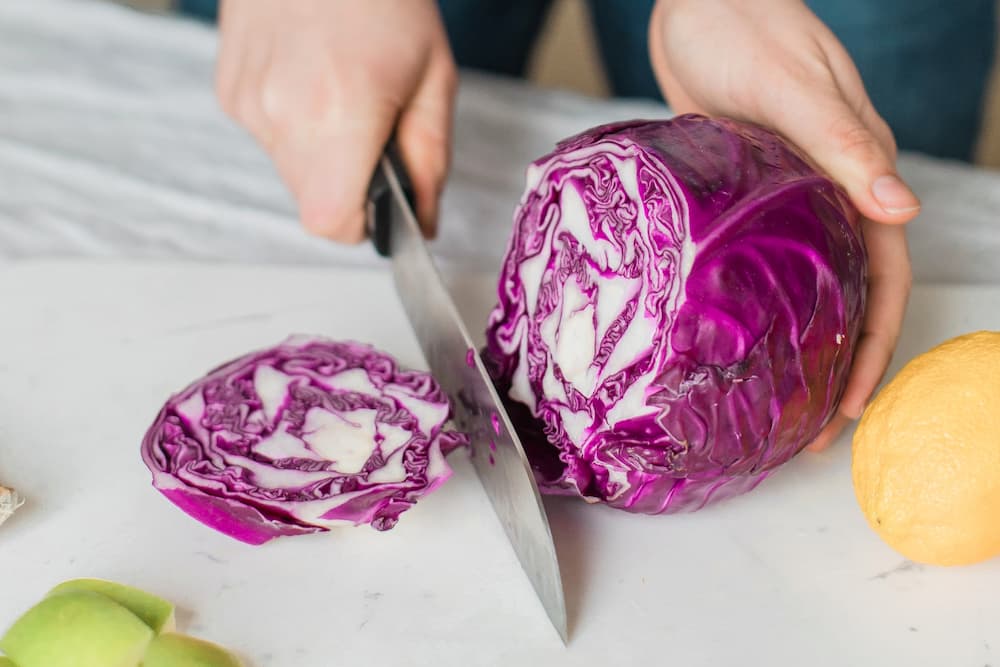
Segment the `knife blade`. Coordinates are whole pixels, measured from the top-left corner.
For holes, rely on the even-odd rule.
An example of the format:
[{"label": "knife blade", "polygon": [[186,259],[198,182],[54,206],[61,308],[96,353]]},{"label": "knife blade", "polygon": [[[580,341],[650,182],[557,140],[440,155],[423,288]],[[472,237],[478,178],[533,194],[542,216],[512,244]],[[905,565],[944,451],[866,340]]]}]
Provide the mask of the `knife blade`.
[{"label": "knife blade", "polygon": [[524,449],[486,369],[428,251],[412,207],[412,188],[392,141],[378,164],[368,194],[368,230],[377,251],[390,259],[395,286],[432,375],[452,400],[455,425],[470,437],[473,466],[516,555],[552,623],[564,643],[568,641],[567,614],[558,560],[544,506]]}]

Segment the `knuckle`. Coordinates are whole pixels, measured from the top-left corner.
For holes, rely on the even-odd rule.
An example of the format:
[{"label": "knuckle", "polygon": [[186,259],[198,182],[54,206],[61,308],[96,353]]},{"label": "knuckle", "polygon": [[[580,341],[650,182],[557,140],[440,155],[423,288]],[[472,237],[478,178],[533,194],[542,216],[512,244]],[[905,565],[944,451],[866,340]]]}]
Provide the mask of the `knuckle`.
[{"label": "knuckle", "polygon": [[306,231],[313,235],[342,243],[357,243],[364,237],[363,222],[359,215],[354,215],[333,207],[315,207],[307,205],[303,205],[300,215],[302,225]]},{"label": "knuckle", "polygon": [[883,120],[880,126],[880,131],[884,136],[884,144],[891,160],[894,163],[898,160],[898,145],[895,137],[889,125]]},{"label": "knuckle", "polygon": [[301,85],[281,75],[266,76],[257,91],[258,103],[265,117],[275,124],[285,126],[296,124],[314,125],[328,118],[331,110],[335,105],[335,95],[331,84],[321,78],[313,81],[308,85]]},{"label": "knuckle", "polygon": [[335,239],[339,236],[340,228],[334,219],[317,210],[303,206],[300,212],[301,222],[304,229],[313,235]]},{"label": "knuckle", "polygon": [[890,126],[875,108],[871,101],[866,98],[859,114],[859,118],[866,119],[868,125],[871,129],[873,134],[885,151],[894,164],[898,156],[898,146],[893,132]]},{"label": "knuckle", "polygon": [[260,135],[264,129],[256,97],[252,95],[246,94],[238,97],[234,104],[234,114],[250,131],[256,135]]},{"label": "knuckle", "polygon": [[867,128],[855,119],[838,119],[831,124],[829,132],[838,151],[849,155],[864,162],[881,161],[883,155],[881,147],[875,138]]},{"label": "knuckle", "polygon": [[230,117],[236,118],[238,105],[236,85],[229,77],[217,76],[215,80],[214,89],[215,95],[221,109]]},{"label": "knuckle", "polygon": [[451,160],[451,154],[450,145],[446,137],[435,135],[428,137],[427,150],[418,156],[419,164],[419,170],[426,179],[435,183],[444,179],[449,171]]},{"label": "knuckle", "polygon": [[903,286],[907,295],[911,294],[913,283],[913,276],[912,269],[908,266],[901,271],[901,275],[899,277],[901,285]]},{"label": "knuckle", "polygon": [[277,125],[284,125],[290,116],[290,107],[289,100],[294,99],[294,95],[287,88],[282,79],[274,77],[266,77],[262,82],[259,92],[261,109],[264,115],[273,123]]},{"label": "knuckle", "polygon": [[458,89],[460,77],[456,66],[453,60],[449,58],[443,72],[443,85],[448,95],[454,94]]}]

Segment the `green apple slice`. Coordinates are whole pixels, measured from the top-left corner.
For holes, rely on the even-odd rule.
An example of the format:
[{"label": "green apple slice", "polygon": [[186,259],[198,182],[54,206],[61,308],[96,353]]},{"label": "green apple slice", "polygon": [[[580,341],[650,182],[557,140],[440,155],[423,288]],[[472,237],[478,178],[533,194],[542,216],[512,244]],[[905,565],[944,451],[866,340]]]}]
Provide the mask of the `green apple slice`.
[{"label": "green apple slice", "polygon": [[156,633],[175,631],[175,606],[166,600],[139,589],[107,580],[87,578],[66,581],[56,586],[47,595],[53,595],[68,592],[91,592],[100,594],[110,598],[136,615]]},{"label": "green apple slice", "polygon": [[164,633],[154,638],[148,648],[142,663],[143,667],[241,667],[241,662],[233,655],[218,645],[199,639],[175,633]]},{"label": "green apple slice", "polygon": [[17,667],[15,663],[10,659],[4,656],[0,656],[0,667]]},{"label": "green apple slice", "polygon": [[150,627],[126,608],[104,595],[83,591],[58,594],[47,597],[23,614],[0,640],[0,649],[20,667],[138,667],[143,656],[154,634]]}]

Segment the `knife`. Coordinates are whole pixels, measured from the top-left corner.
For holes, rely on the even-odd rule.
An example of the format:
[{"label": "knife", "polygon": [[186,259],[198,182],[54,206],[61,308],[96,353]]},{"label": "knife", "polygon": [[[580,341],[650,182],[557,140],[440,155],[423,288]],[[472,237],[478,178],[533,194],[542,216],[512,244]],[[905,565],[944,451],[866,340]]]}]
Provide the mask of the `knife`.
[{"label": "knife", "polygon": [[367,213],[368,233],[378,253],[390,259],[395,286],[432,375],[452,400],[455,425],[469,436],[474,467],[522,567],[533,586],[549,618],[564,643],[568,640],[567,617],[559,564],[546,514],[528,459],[484,365],[428,251],[414,213],[412,189],[395,144],[390,142],[376,169],[368,192]]}]

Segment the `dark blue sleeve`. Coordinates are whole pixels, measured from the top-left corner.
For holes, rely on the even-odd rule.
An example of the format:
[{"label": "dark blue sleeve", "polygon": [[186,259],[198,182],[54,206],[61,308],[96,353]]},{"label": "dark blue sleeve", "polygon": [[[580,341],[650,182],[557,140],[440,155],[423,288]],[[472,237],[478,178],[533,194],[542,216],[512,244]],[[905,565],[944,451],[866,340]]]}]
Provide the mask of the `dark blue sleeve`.
[{"label": "dark blue sleeve", "polygon": [[968,161],[972,157],[981,126],[985,96],[994,59],[997,26],[995,0],[806,0],[808,4],[841,40],[856,63],[873,104],[895,132],[899,148]]}]

